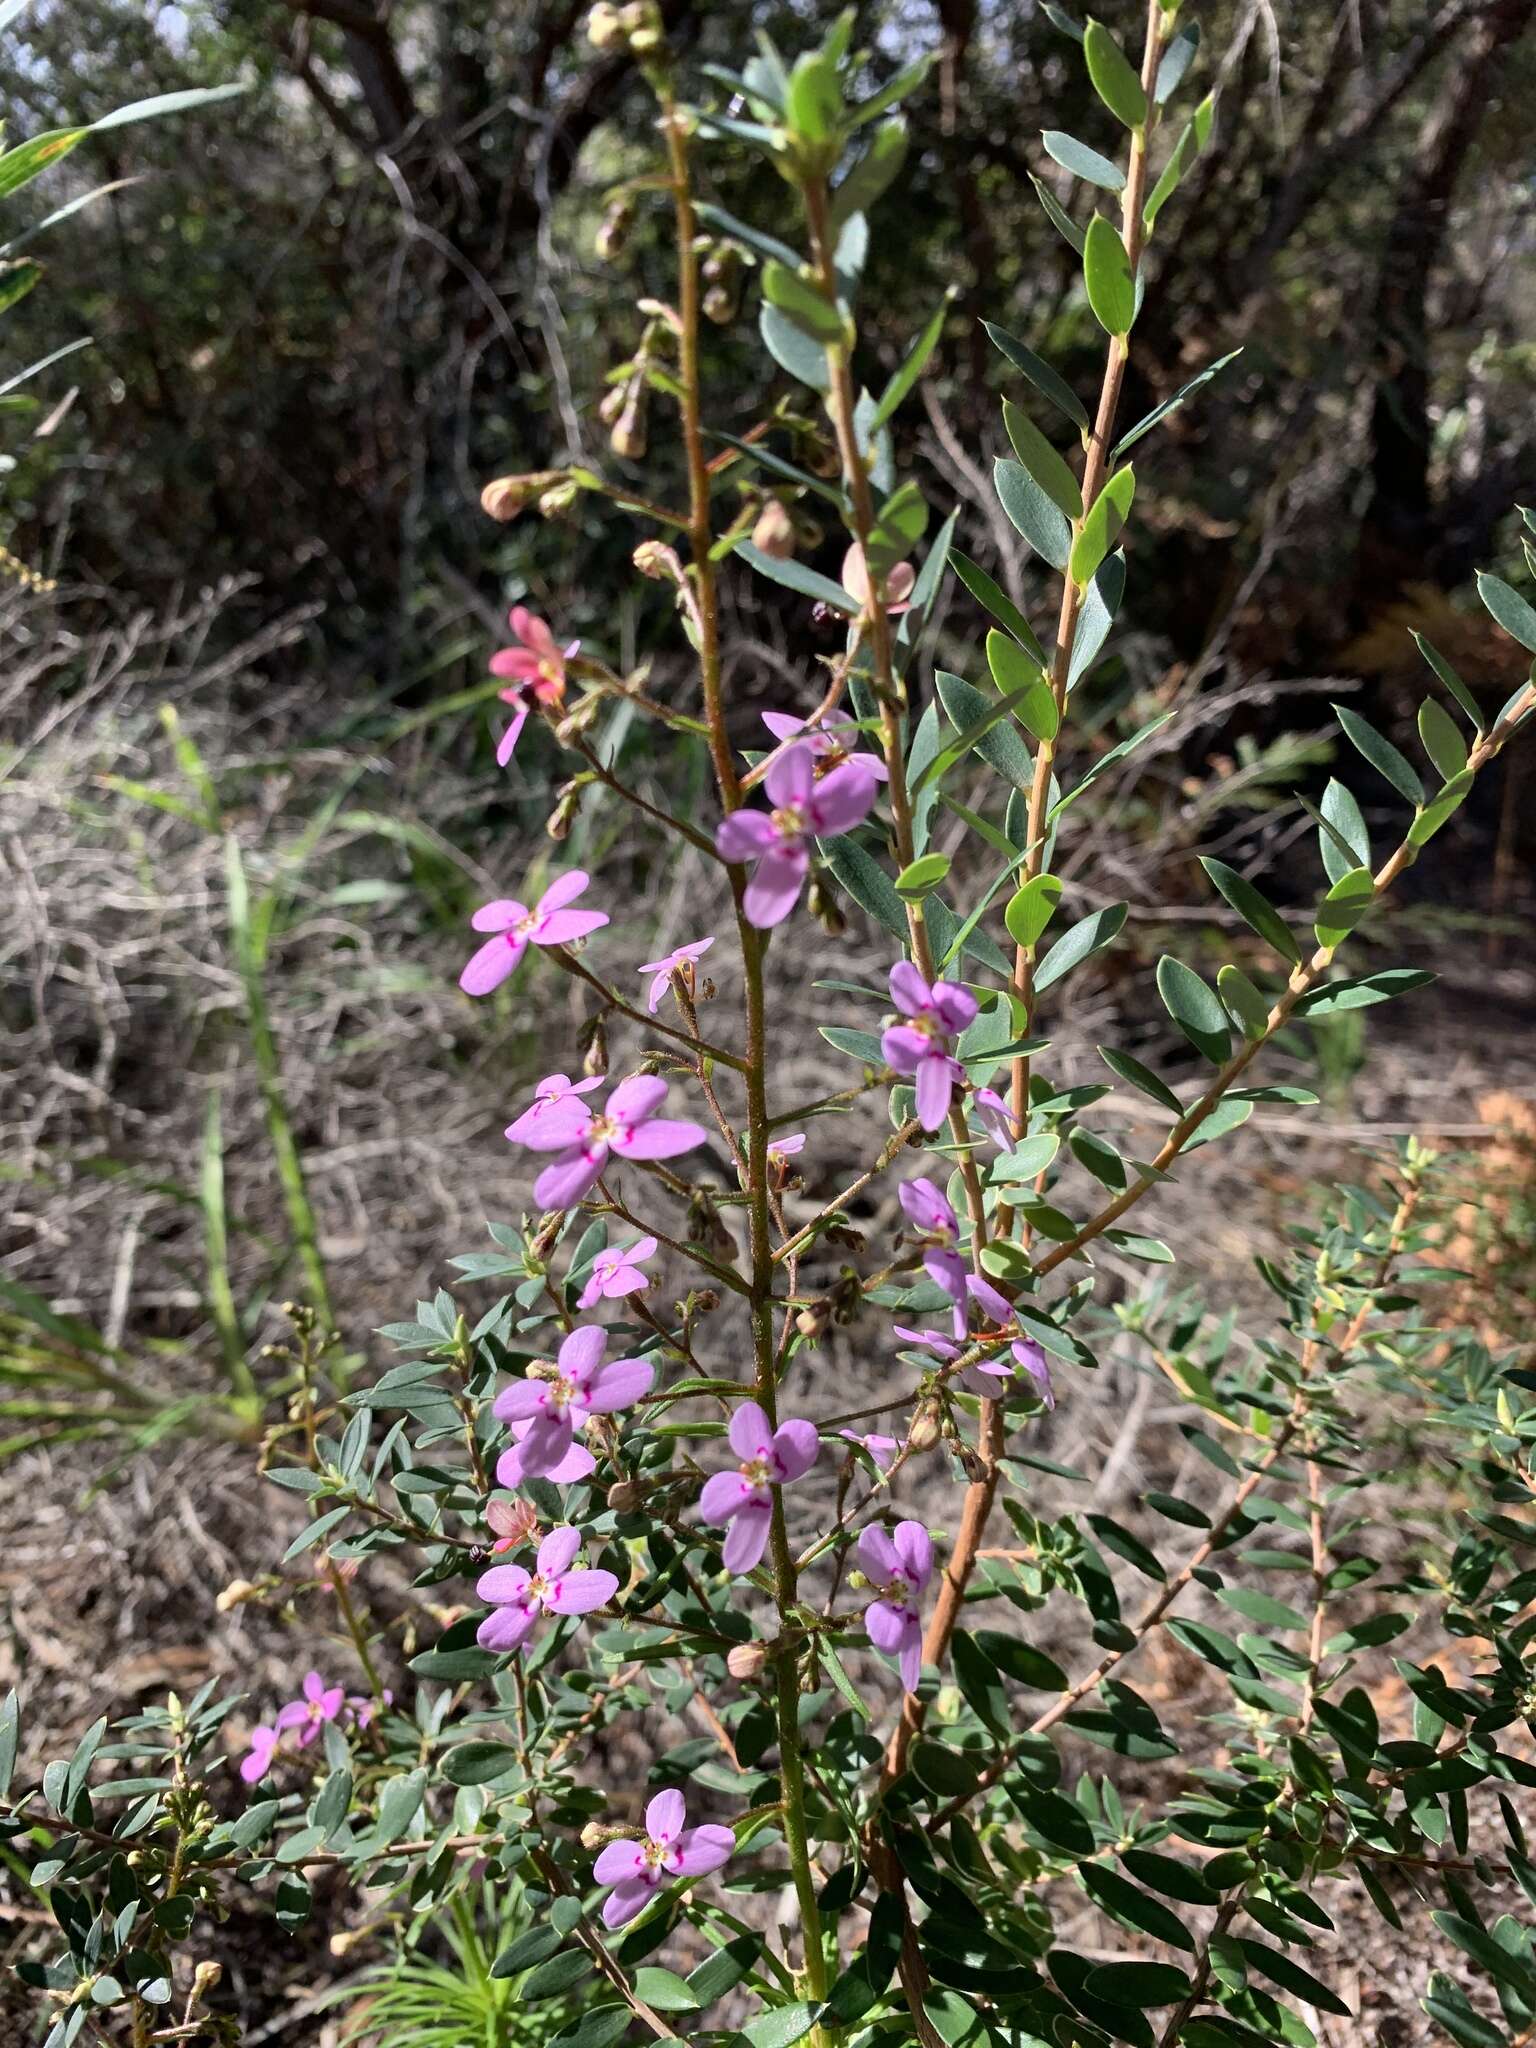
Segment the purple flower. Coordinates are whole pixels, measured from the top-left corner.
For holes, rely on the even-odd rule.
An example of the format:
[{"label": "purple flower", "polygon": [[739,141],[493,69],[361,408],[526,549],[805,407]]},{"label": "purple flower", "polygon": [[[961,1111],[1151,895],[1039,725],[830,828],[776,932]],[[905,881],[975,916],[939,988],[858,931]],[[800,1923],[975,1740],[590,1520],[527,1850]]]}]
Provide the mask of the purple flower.
[{"label": "purple flower", "polygon": [[497,1651],[515,1651],[532,1631],[542,1613],[580,1616],[612,1600],[620,1582],[612,1572],[590,1569],[575,1571],[569,1569],[582,1544],[581,1531],[568,1525],[552,1529],[539,1545],[533,1574],[520,1565],[496,1565],[481,1575],[476,1584],[477,1595],[493,1604],[493,1611],[480,1622],[476,1641],[485,1648]]},{"label": "purple flower", "polygon": [[926,1131],[940,1130],[949,1112],[954,1087],[964,1081],[964,1068],[951,1052],[951,1040],[965,1030],[977,1014],[976,1000],[961,986],[940,981],[929,985],[911,963],[903,961],[891,968],[889,980],[892,999],[907,1021],[887,1028],[882,1037],[882,1056],[896,1073],[915,1080],[917,1115]]},{"label": "purple flower", "polygon": [[1007,1101],[995,1089],[979,1088],[973,1093],[973,1105],[987,1134],[1000,1150],[1007,1152],[1015,1148],[1023,1129],[1021,1122],[1015,1118]]},{"label": "purple flower", "polygon": [[515,899],[497,899],[479,908],[470,919],[473,930],[494,934],[468,961],[458,983],[464,992],[473,996],[487,995],[513,972],[530,944],[545,947],[567,944],[608,924],[608,914],[595,911],[574,911],[565,907],[588,888],[590,877],[578,868],[556,878],[532,910]]},{"label": "purple flower", "polygon": [[640,1841],[624,1840],[610,1843],[599,1854],[592,1869],[595,1884],[614,1887],[603,1908],[604,1925],[613,1930],[639,1915],[660,1887],[679,1877],[697,1877],[721,1868],[735,1850],[735,1837],[731,1828],[713,1824],[685,1827],[686,1809],[682,1793],[670,1789],[655,1796],[646,1806],[646,1837]]},{"label": "purple flower", "polygon": [[730,1524],[723,1548],[723,1563],[731,1573],[748,1573],[759,1563],[767,1543],[772,1513],[772,1487],[796,1481],[811,1469],[819,1453],[817,1428],[807,1420],[791,1419],[774,1428],[760,1404],[750,1401],[742,1403],[731,1417],[727,1439],[741,1461],[736,1470],[717,1472],[704,1484],[699,1507],[705,1521]]},{"label": "purple flower", "polygon": [[267,1725],[259,1725],[252,1730],[249,1751],[242,1759],[239,1766],[240,1777],[248,1784],[258,1783],[271,1768],[280,1739],[277,1728]]},{"label": "purple flower", "polygon": [[933,1181],[921,1177],[903,1184],[898,1191],[899,1202],[915,1233],[929,1245],[924,1258],[925,1271],[957,1304],[964,1300],[966,1269],[958,1250],[959,1222],[952,1205]]},{"label": "purple flower", "polygon": [[587,1282],[577,1304],[584,1311],[601,1299],[619,1299],[647,1289],[651,1283],[650,1278],[643,1270],[643,1263],[654,1255],[657,1249],[657,1239],[650,1235],[624,1246],[607,1248],[599,1252],[593,1262]]},{"label": "purple flower", "polygon": [[793,1133],[778,1137],[770,1137],[767,1148],[767,1163],[781,1179],[788,1173],[790,1160],[802,1151],[806,1143],[805,1133]]},{"label": "purple flower", "polygon": [[517,1446],[522,1476],[552,1476],[572,1450],[574,1433],[594,1414],[616,1412],[630,1407],[648,1393],[654,1379],[654,1366],[647,1360],[624,1358],[602,1363],[607,1333],[591,1325],[573,1330],[560,1345],[555,1378],[522,1378],[497,1395],[492,1411],[501,1422],[528,1424]]},{"label": "purple flower", "polygon": [[501,1453],[496,1468],[497,1485],[514,1492],[530,1477],[539,1476],[561,1486],[572,1484],[590,1476],[596,1467],[595,1457],[581,1444],[574,1441],[561,1461],[550,1470],[534,1473],[524,1468],[523,1445],[533,1426],[531,1420],[512,1425],[513,1444]]},{"label": "purple flower", "polygon": [[559,1155],[535,1180],[534,1197],[545,1209],[566,1209],[582,1198],[604,1172],[610,1154],[634,1160],[661,1160],[690,1150],[706,1140],[707,1132],[697,1123],[656,1118],[655,1113],[667,1095],[667,1084],[655,1076],[631,1076],[614,1088],[600,1114],[593,1111],[574,1089],[540,1109],[536,1118],[529,1111],[505,1132],[509,1140]]},{"label": "purple flower", "polygon": [[871,1644],[896,1660],[905,1692],[915,1692],[920,1676],[922,1656],[921,1601],[933,1572],[932,1539],[922,1523],[906,1519],[898,1524],[892,1537],[882,1527],[869,1527],[859,1536],[858,1551],[862,1569],[878,1593],[866,1611],[866,1624]]},{"label": "purple flower", "polygon": [[890,1469],[901,1447],[899,1439],[875,1433],[861,1434],[844,1427],[839,1432],[840,1436],[868,1454],[879,1471],[884,1472]]},{"label": "purple flower", "polygon": [[961,1343],[940,1333],[893,1325],[893,1334],[907,1343],[929,1350],[942,1360],[949,1361],[959,1356],[963,1347]]},{"label": "purple flower", "polygon": [[690,990],[693,982],[691,967],[715,942],[712,935],[700,940],[680,945],[665,957],[642,965],[638,971],[653,977],[647,998],[647,1007],[650,1014],[655,1014],[675,972],[683,970]]},{"label": "purple flower", "polygon": [[597,1075],[573,1083],[563,1072],[544,1077],[538,1084],[534,1100],[505,1131],[506,1137],[515,1143],[532,1144],[531,1135],[549,1115],[550,1111],[592,1092],[603,1085],[603,1076]]},{"label": "purple flower", "polygon": [[869,814],[878,788],[874,778],[847,762],[817,782],[810,745],[793,745],[771,762],[763,783],[772,808],[769,812],[735,810],[716,829],[716,850],[729,862],[755,863],[755,872],[742,903],[748,921],[760,929],[775,927],[793,911],[810,868],[810,838],[843,834]]},{"label": "purple flower", "polygon": [[309,1746],[320,1733],[323,1724],[335,1721],[343,1709],[345,1695],[343,1686],[327,1687],[318,1672],[310,1670],[302,1681],[302,1698],[281,1708],[275,1718],[275,1728],[279,1735],[291,1728],[298,1729],[297,1741],[300,1747]]},{"label": "purple flower", "polygon": [[886,762],[877,754],[858,750],[863,736],[853,721],[835,716],[814,727],[804,719],[785,713],[769,712],[763,714],[763,722],[780,743],[777,754],[798,743],[809,745],[815,758],[815,768],[824,775],[846,762],[879,783],[887,782],[890,773]]},{"label": "purple flower", "polygon": [[513,707],[514,717],[498,745],[497,762],[504,767],[511,760],[532,704],[553,707],[562,702],[565,686],[565,664],[579,652],[580,640],[574,640],[561,652],[547,623],[520,605],[510,611],[510,626],[519,645],[499,650],[490,659],[489,668],[494,675],[515,678],[510,687],[498,693],[503,701]]}]

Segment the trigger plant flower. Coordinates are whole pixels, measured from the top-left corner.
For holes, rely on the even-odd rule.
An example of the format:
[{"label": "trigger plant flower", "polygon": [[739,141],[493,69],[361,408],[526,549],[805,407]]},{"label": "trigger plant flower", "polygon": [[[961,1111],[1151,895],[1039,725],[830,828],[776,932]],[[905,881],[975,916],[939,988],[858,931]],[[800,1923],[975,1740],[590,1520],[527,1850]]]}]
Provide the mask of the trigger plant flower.
[{"label": "trigger plant flower", "polygon": [[653,976],[647,995],[647,1010],[654,1016],[670,985],[674,972],[683,972],[690,991],[693,985],[693,964],[715,944],[712,934],[700,940],[679,945],[664,957],[642,965],[638,971]]},{"label": "trigger plant flower", "polygon": [[716,833],[716,849],[727,862],[752,864],[754,872],[743,899],[746,919],[760,930],[777,926],[793,911],[810,870],[810,840],[844,833],[866,817],[876,798],[876,779],[847,762],[817,781],[814,770],[815,757],[808,744],[795,744],[774,758],[763,780],[770,811],[737,810],[721,821]]},{"label": "trigger plant flower", "polygon": [[903,1520],[891,1535],[878,1526],[863,1530],[857,1547],[861,1568],[878,1594],[866,1611],[866,1626],[872,1645],[896,1661],[904,1691],[915,1692],[921,1672],[922,1650],[921,1602],[933,1572],[933,1552],[930,1534],[920,1521]]},{"label": "trigger plant flower", "polygon": [[741,1463],[733,1470],[717,1472],[706,1482],[700,1498],[700,1512],[707,1522],[728,1525],[722,1555],[727,1570],[736,1575],[752,1571],[760,1561],[768,1541],[772,1512],[772,1487],[797,1481],[814,1466],[820,1447],[815,1425],[803,1419],[789,1419],[775,1429],[759,1403],[747,1401],[734,1410],[728,1429],[728,1441]]},{"label": "trigger plant flower", "polygon": [[572,1331],[560,1345],[556,1363],[549,1376],[520,1379],[497,1395],[492,1411],[500,1421],[529,1425],[518,1444],[523,1477],[552,1476],[571,1451],[575,1434],[595,1414],[613,1413],[629,1408],[648,1393],[654,1380],[654,1366],[647,1360],[624,1358],[603,1362],[607,1333],[590,1325]]},{"label": "trigger plant flower", "polygon": [[510,686],[499,693],[501,700],[513,708],[513,717],[498,746],[497,761],[503,767],[511,760],[532,707],[558,706],[564,699],[567,662],[579,652],[580,640],[573,640],[562,652],[546,622],[519,604],[511,609],[509,621],[517,645],[498,650],[490,659],[491,674],[514,679]]},{"label": "trigger plant flower", "polygon": [[613,1841],[601,1850],[593,1866],[594,1883],[613,1888],[603,1907],[603,1922],[613,1930],[639,1915],[660,1887],[678,1878],[700,1876],[721,1868],[735,1850],[735,1835],[729,1827],[707,1823],[691,1828],[685,1826],[686,1810],[682,1793],[669,1789],[653,1797],[646,1807],[644,1839]]},{"label": "trigger plant flower", "polygon": [[648,1289],[651,1284],[650,1276],[643,1271],[644,1263],[657,1252],[657,1239],[653,1236],[646,1236],[623,1246],[606,1248],[596,1255],[578,1305],[583,1311],[591,1308],[601,1299],[620,1299]]},{"label": "trigger plant flower", "polygon": [[580,1530],[566,1524],[549,1531],[538,1548],[532,1573],[520,1565],[497,1565],[482,1574],[475,1585],[478,1596],[493,1605],[477,1629],[477,1642],[484,1648],[509,1652],[520,1648],[543,1614],[584,1615],[613,1599],[620,1583],[613,1573],[598,1569],[570,1570],[583,1542]]},{"label": "trigger plant flower", "polygon": [[696,1122],[660,1118],[656,1114],[667,1094],[667,1083],[657,1077],[637,1075],[618,1083],[600,1112],[591,1108],[574,1088],[555,1100],[530,1124],[531,1111],[505,1130],[506,1138],[534,1150],[556,1155],[535,1181],[534,1198],[545,1209],[567,1209],[583,1198],[606,1169],[610,1156],[641,1161],[666,1160],[703,1144],[708,1133]]},{"label": "trigger plant flower", "polygon": [[915,1082],[917,1116],[927,1132],[941,1129],[948,1115],[955,1086],[964,1082],[964,1067],[951,1051],[952,1043],[976,1017],[977,1002],[964,987],[939,980],[929,985],[912,963],[900,961],[889,971],[890,994],[904,1021],[888,1026],[881,1039],[883,1057],[894,1072]]},{"label": "trigger plant flower", "polygon": [[337,1720],[344,1706],[345,1692],[342,1686],[327,1687],[318,1672],[310,1670],[302,1681],[302,1697],[280,1709],[274,1720],[279,1735],[291,1728],[298,1730],[296,1739],[300,1747],[307,1747],[318,1737],[324,1724]]},{"label": "trigger plant flower", "polygon": [[571,870],[555,879],[533,909],[514,899],[496,899],[475,911],[470,921],[474,931],[493,934],[473,955],[460,975],[459,986],[467,995],[480,996],[490,993],[514,971],[530,944],[545,947],[565,945],[610,923],[607,912],[568,909],[568,905],[589,886],[590,877],[582,870]]}]

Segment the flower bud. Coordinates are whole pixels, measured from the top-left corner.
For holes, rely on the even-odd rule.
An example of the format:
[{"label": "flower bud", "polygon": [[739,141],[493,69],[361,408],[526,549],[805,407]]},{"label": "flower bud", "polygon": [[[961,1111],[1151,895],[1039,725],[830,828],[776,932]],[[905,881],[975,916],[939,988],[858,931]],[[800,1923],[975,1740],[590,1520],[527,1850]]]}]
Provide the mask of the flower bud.
[{"label": "flower bud", "polygon": [[778,560],[789,559],[795,552],[795,529],[788,510],[778,497],[770,497],[765,503],[753,528],[752,542],[762,553]]},{"label": "flower bud", "polygon": [[573,779],[562,786],[558,792],[556,805],[546,821],[546,834],[553,841],[560,842],[567,838],[579,807],[582,792],[591,780],[590,776],[584,775]]},{"label": "flower bud", "polygon": [[951,1446],[968,1482],[973,1485],[981,1482],[987,1476],[985,1463],[976,1450],[962,1439],[956,1438]]},{"label": "flower bud", "polygon": [[622,252],[631,231],[635,216],[635,206],[632,196],[624,194],[611,201],[595,238],[595,251],[599,261],[613,262]]},{"label": "flower bud", "polygon": [[643,1503],[644,1489],[633,1480],[620,1480],[611,1485],[605,1497],[607,1506],[618,1513],[628,1513],[637,1511]]},{"label": "flower bud", "polygon": [[614,453],[626,459],[637,460],[645,455],[647,447],[646,416],[648,408],[648,388],[643,379],[637,375],[626,388],[624,406],[610,433],[609,440]]},{"label": "flower bud", "polygon": [[572,505],[579,494],[580,486],[574,479],[564,478],[539,496],[537,509],[542,517],[549,519],[557,516]]},{"label": "flower bud", "polygon": [[831,1303],[823,1297],[809,1304],[800,1310],[796,1318],[796,1328],[798,1333],[808,1340],[817,1341],[825,1332],[831,1320]]},{"label": "flower bud", "polygon": [[600,1823],[593,1821],[584,1826],[579,1837],[580,1845],[588,1851],[596,1851],[616,1841],[639,1839],[642,1831],[636,1827]]},{"label": "flower bud", "polygon": [[215,1988],[222,1981],[223,1969],[221,1964],[215,1961],[204,1961],[198,1965],[194,1973],[192,1992],[194,1999],[199,1999]]},{"label": "flower bud", "polygon": [[605,1024],[601,1015],[594,1017],[587,1029],[582,1065],[584,1077],[605,1076],[609,1068],[609,1055]]},{"label": "flower bud", "polygon": [[768,1662],[766,1646],[760,1642],[754,1641],[733,1646],[727,1655],[726,1662],[729,1674],[740,1681],[749,1681],[759,1676]]},{"label": "flower bud", "polygon": [[808,907],[812,915],[830,937],[837,938],[846,932],[846,921],[834,895],[827,888],[819,872],[812,873],[808,893]]},{"label": "flower bud", "polygon": [[216,1598],[216,1612],[226,1613],[238,1606],[261,1597],[262,1588],[249,1580],[237,1578],[221,1589]]},{"label": "flower bud", "polygon": [[611,426],[624,408],[628,386],[626,382],[619,382],[612,385],[606,390],[598,405],[599,416],[603,423]]},{"label": "flower bud", "polygon": [[588,20],[587,35],[589,44],[595,49],[605,52],[623,49],[628,41],[620,11],[606,0],[599,0]]},{"label": "flower bud", "polygon": [[503,523],[512,519],[542,494],[564,481],[564,472],[558,469],[501,477],[490,482],[484,487],[481,496],[482,509],[492,518]]},{"label": "flower bud", "polygon": [[916,1410],[909,1430],[908,1445],[913,1452],[922,1452],[932,1449],[939,1441],[941,1420],[937,1402],[925,1401]]},{"label": "flower bud", "polygon": [[703,265],[703,280],[706,287],[702,303],[705,317],[718,326],[728,324],[739,310],[744,265],[740,248],[734,243],[718,243]]},{"label": "flower bud", "polygon": [[682,582],[684,573],[676,551],[659,540],[651,539],[638,544],[631,559],[637,572],[650,580]]}]

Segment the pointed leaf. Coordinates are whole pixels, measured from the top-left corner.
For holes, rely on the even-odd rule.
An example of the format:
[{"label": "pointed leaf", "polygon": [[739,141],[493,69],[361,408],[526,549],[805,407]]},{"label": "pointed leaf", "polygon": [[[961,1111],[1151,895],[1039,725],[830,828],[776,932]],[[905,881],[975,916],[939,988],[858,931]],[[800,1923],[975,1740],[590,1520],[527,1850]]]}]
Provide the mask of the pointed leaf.
[{"label": "pointed leaf", "polygon": [[1408,801],[1416,806],[1423,804],[1425,794],[1422,782],[1410,763],[1394,745],[1358,714],[1344,706],[1334,705],[1333,709],[1346,736],[1368,762]]},{"label": "pointed leaf", "polygon": [[[1498,577],[1480,570],[1477,574],[1478,593],[1484,605],[1496,622],[1523,647],[1536,653],[1536,610],[1507,583]],[[3,177],[4,162],[0,160],[0,177]]]},{"label": "pointed leaf", "polygon": [[1036,552],[1056,570],[1066,571],[1072,544],[1070,524],[1064,514],[1054,505],[1020,462],[1000,457],[994,462],[994,485],[1001,504],[1010,521]]},{"label": "pointed leaf", "polygon": [[1079,140],[1061,131],[1047,130],[1042,133],[1042,141],[1049,155],[1075,176],[1104,189],[1117,192],[1123,189],[1125,181],[1124,174],[1117,165]]},{"label": "pointed leaf", "polygon": [[1004,423],[1011,443],[1019,459],[1041,489],[1069,520],[1079,520],[1083,515],[1081,489],[1074,473],[1061,454],[1020,407],[1007,398],[1003,402]]},{"label": "pointed leaf", "polygon": [[1135,491],[1135,471],[1128,466],[1119,470],[1106,482],[1088,511],[1071,549],[1069,570],[1072,580],[1082,588],[1091,582],[1114,544],[1129,514]]},{"label": "pointed leaf", "polygon": [[991,577],[966,555],[952,548],[949,559],[960,579],[985,610],[1016,638],[1041,670],[1046,668],[1046,657],[1035,634],[1022,614]]},{"label": "pointed leaf", "polygon": [[1101,214],[1095,213],[1087,229],[1083,254],[1084,282],[1090,306],[1100,325],[1112,336],[1125,336],[1133,325],[1136,309],[1136,286],[1127,251],[1118,229]]},{"label": "pointed leaf", "polygon": [[1195,971],[1172,956],[1164,956],[1159,962],[1156,973],[1157,989],[1172,1018],[1192,1044],[1214,1065],[1223,1065],[1231,1054],[1230,1028],[1224,1007],[1217,996]]},{"label": "pointed leaf", "polygon": [[1300,949],[1280,914],[1254,886],[1219,860],[1201,856],[1201,865],[1219,892],[1258,936],[1294,965],[1301,962]]},{"label": "pointed leaf", "polygon": [[1076,395],[1055,370],[1010,332],[989,321],[983,321],[982,325],[992,342],[1006,358],[1039,392],[1053,403],[1085,432],[1090,426],[1088,414]]},{"label": "pointed leaf", "polygon": [[1099,96],[1110,110],[1127,128],[1136,129],[1146,122],[1148,110],[1146,94],[1136,72],[1111,32],[1091,17],[1085,27],[1084,48],[1090,78]]}]

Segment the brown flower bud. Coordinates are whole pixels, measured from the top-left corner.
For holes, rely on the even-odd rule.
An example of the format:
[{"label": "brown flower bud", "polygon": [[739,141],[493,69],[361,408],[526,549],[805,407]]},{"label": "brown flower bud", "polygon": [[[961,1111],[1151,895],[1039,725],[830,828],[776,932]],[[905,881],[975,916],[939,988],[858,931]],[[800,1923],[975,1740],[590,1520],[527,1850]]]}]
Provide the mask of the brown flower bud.
[{"label": "brown flower bud", "polygon": [[616,1841],[638,1839],[641,1832],[637,1827],[599,1823],[590,1821],[582,1830],[579,1839],[582,1846],[589,1851],[596,1851]]},{"label": "brown flower bud", "polygon": [[764,554],[779,560],[791,558],[795,548],[795,529],[790,514],[780,499],[771,496],[762,507],[752,532],[752,542]]},{"label": "brown flower bud", "polygon": [[204,1961],[198,1965],[194,1973],[192,1991],[194,1999],[203,1997],[221,1982],[223,1974],[223,1966],[216,1961]]},{"label": "brown flower bud", "polygon": [[586,1040],[582,1063],[584,1077],[605,1076],[609,1068],[609,1052],[604,1019],[599,1015],[592,1020],[585,1034]]},{"label": "brown flower bud", "polygon": [[759,1676],[768,1662],[766,1646],[760,1642],[754,1641],[733,1646],[727,1655],[726,1663],[729,1674],[741,1681],[749,1681]]},{"label": "brown flower bud", "polygon": [[567,838],[579,807],[582,792],[591,780],[590,776],[580,776],[566,783],[558,792],[556,805],[546,821],[546,834],[552,841],[560,842]]},{"label": "brown flower bud", "polygon": [[600,225],[595,241],[596,253],[600,261],[611,262],[621,254],[630,234],[635,217],[635,205],[632,196],[624,193],[611,201]]},{"label": "brown flower bud", "polygon": [[256,1584],[247,1580],[237,1578],[224,1587],[216,1597],[216,1611],[225,1613],[238,1606],[261,1597],[262,1589]]},{"label": "brown flower bud", "polygon": [[616,454],[629,460],[637,460],[645,454],[647,447],[646,424],[648,389],[643,379],[637,376],[626,388],[624,406],[610,433],[610,445]]},{"label": "brown flower bud", "polygon": [[598,409],[599,416],[604,424],[612,425],[622,411],[625,403],[628,389],[627,382],[618,382],[608,388],[599,402]]},{"label": "brown flower bud", "polygon": [[559,469],[501,477],[490,482],[482,489],[481,508],[494,519],[504,523],[514,518],[532,502],[565,480],[565,473]]},{"label": "brown flower bud", "polygon": [[627,1513],[637,1511],[644,1500],[644,1489],[633,1480],[621,1480],[611,1485],[606,1495],[606,1505],[617,1513]]},{"label": "brown flower bud", "polygon": [[811,1341],[818,1340],[828,1327],[831,1317],[831,1303],[823,1298],[809,1304],[800,1310],[796,1318],[796,1329],[800,1335]]},{"label": "brown flower bud", "polygon": [[650,539],[638,544],[631,559],[637,572],[651,580],[669,580],[681,584],[685,573],[675,550],[659,540]]},{"label": "brown flower bud", "polygon": [[537,508],[541,516],[547,519],[552,518],[565,511],[575,502],[581,487],[574,479],[563,478],[539,496]]}]

